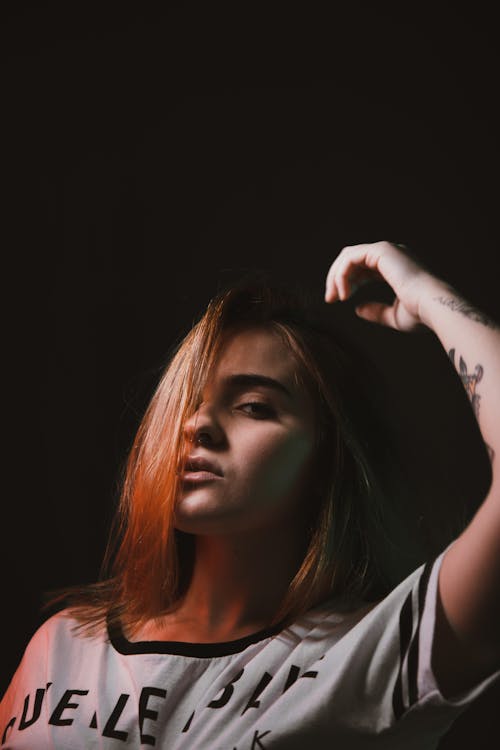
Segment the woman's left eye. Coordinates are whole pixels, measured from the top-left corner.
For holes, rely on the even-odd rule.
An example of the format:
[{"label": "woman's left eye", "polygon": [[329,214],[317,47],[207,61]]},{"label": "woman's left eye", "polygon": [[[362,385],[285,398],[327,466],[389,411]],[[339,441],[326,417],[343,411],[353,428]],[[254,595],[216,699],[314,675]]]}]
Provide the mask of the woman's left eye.
[{"label": "woman's left eye", "polygon": [[255,418],[262,419],[269,418],[275,415],[275,411],[270,405],[260,402],[249,402],[241,404],[238,408],[239,410]]}]

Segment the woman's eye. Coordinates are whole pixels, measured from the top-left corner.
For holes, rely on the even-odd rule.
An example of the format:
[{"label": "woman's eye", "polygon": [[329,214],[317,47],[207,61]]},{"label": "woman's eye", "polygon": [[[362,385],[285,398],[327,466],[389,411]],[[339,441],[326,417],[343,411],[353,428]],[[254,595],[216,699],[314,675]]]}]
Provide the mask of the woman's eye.
[{"label": "woman's eye", "polygon": [[241,404],[238,408],[239,410],[255,418],[262,419],[269,418],[275,415],[275,411],[272,407],[267,404],[260,402],[248,402]]}]

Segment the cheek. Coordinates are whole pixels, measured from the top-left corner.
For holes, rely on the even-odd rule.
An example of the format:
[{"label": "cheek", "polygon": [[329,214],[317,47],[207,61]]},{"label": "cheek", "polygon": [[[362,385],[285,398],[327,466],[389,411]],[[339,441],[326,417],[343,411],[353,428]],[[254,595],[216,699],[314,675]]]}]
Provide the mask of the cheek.
[{"label": "cheek", "polygon": [[277,440],[261,440],[248,459],[247,468],[250,475],[249,479],[253,489],[258,490],[267,495],[273,495],[277,498],[283,495],[301,492],[305,480],[309,474],[313,456],[313,441],[310,435],[302,433],[297,433]]}]

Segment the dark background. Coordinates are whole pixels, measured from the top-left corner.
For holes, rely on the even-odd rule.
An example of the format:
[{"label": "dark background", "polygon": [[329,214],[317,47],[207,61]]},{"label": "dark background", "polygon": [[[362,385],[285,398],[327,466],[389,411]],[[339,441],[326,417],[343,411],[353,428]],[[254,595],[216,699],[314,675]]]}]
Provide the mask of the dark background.
[{"label": "dark background", "polygon": [[[39,611],[41,591],[96,578],[116,497],[118,475],[138,422],[168,354],[219,286],[253,269],[265,269],[307,288],[321,300],[327,267],[344,245],[390,238],[410,245],[430,268],[456,286],[469,300],[500,320],[497,220],[499,159],[497,92],[499,54],[492,15],[476,4],[472,13],[450,4],[432,10],[355,2],[326,14],[306,5],[295,14],[290,6],[235,4],[225,9],[204,5],[122,7],[21,2],[1,9],[1,65],[3,220],[4,487],[1,532],[3,632],[0,660],[0,692],[5,689],[31,633],[43,619]],[[347,305],[346,324],[387,376],[391,392],[390,414],[410,468],[409,497],[418,496],[431,546],[440,548],[439,536],[453,512],[471,514],[488,489],[488,466],[468,403],[443,351],[431,334],[407,337],[351,320]],[[500,738],[495,712],[500,694],[495,688],[458,721],[442,744],[443,748],[492,748]]]}]

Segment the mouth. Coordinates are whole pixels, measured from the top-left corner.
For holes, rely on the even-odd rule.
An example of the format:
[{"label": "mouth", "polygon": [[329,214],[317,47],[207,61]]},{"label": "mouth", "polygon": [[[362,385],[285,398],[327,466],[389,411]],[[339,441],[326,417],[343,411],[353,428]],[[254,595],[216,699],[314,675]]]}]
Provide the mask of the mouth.
[{"label": "mouth", "polygon": [[215,462],[199,456],[190,456],[186,460],[182,474],[183,481],[197,483],[212,481],[223,478],[223,473],[219,465]]}]

